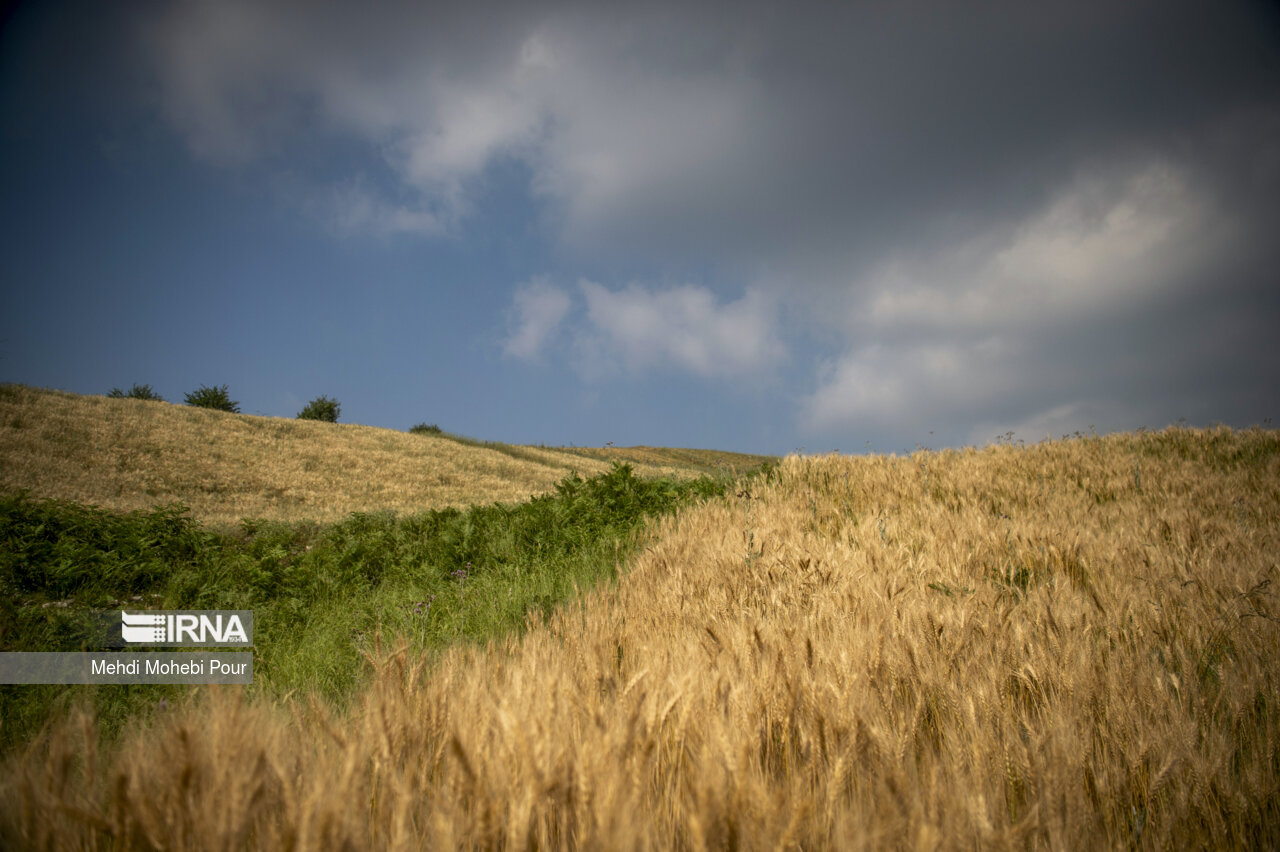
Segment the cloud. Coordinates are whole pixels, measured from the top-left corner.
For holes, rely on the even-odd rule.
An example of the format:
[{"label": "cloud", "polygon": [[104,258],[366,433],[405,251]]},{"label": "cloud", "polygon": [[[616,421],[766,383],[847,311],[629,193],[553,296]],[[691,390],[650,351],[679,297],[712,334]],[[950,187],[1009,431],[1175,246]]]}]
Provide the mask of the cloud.
[{"label": "cloud", "polygon": [[853,351],[823,365],[819,372],[821,385],[805,404],[806,428],[819,431],[844,431],[861,428],[941,427],[963,410],[982,412],[1017,379],[1011,363],[1014,353],[1008,343],[994,337],[970,344],[933,342],[904,345],[875,344]]},{"label": "cloud", "polygon": [[867,296],[864,322],[882,330],[905,327],[996,329],[1048,322],[1063,324],[1159,297],[1159,291],[1179,280],[1174,273],[1217,253],[1229,237],[1230,223],[1216,213],[1210,200],[1196,195],[1188,175],[1165,161],[1136,164],[1126,173],[1109,167],[1104,174],[1081,174],[1040,210],[1013,224],[999,226],[956,245],[887,259],[858,285]]},{"label": "cloud", "polygon": [[475,183],[493,163],[511,157],[528,166],[532,191],[546,204],[564,244],[585,255],[712,257],[736,267],[908,248],[963,217],[980,229],[1015,220],[1069,178],[1082,156],[1167,143],[1171,133],[1197,130],[1240,108],[1274,101],[1280,64],[1269,22],[1242,5],[1209,9],[1194,3],[1075,4],[1067,11],[996,2],[973,8],[886,3],[856,4],[643,4],[621,9],[570,3],[379,4],[377,11],[329,5],[322,13],[296,0],[225,0],[216,4],[172,4],[145,26],[162,111],[197,155],[221,162],[251,162],[330,137],[355,142],[390,169],[427,209],[449,209],[475,198]]},{"label": "cloud", "polygon": [[[225,0],[216,4],[168,4],[144,26],[160,112],[197,157],[228,167],[288,171],[307,184],[300,206],[335,232],[457,237],[486,226],[485,182],[499,164],[516,163],[561,280],[592,279],[571,290],[533,282],[513,299],[505,352],[513,358],[544,358],[562,340],[577,354],[577,372],[675,370],[706,379],[747,376],[785,360],[806,429],[830,432],[946,427],[957,440],[996,424],[1068,425],[1112,410],[1115,422],[1203,411],[1224,419],[1275,404],[1278,366],[1267,341],[1280,318],[1275,229],[1280,207],[1280,25],[1267,4],[1168,2],[1041,4],[655,3],[616,7],[564,2],[330,6],[321,14],[302,0]],[[627,281],[690,281],[685,287],[621,285]],[[725,302],[725,287],[746,294]]]},{"label": "cloud", "polygon": [[[262,167],[309,175],[313,187],[295,193],[306,212],[314,212],[317,196],[352,195],[356,211],[346,216],[346,227],[382,233],[410,232],[437,236],[448,231],[435,222],[456,222],[470,214],[472,185],[494,158],[516,155],[534,139],[545,109],[533,85],[547,58],[517,6],[490,22],[433,4],[388,2],[372,13],[339,4],[319,12],[306,2],[229,0],[215,4],[172,4],[139,22],[140,41],[155,68],[156,106],[196,157],[221,167]],[[359,175],[333,168],[323,156],[299,157],[297,151],[321,152],[326,144],[357,151],[363,168],[372,164],[392,174],[397,186],[352,193],[348,185]]]},{"label": "cloud", "polygon": [[622,369],[634,375],[654,371],[675,371],[707,380],[773,374],[788,356],[779,334],[776,301],[759,290],[750,290],[735,300],[721,301],[711,289],[702,286],[648,287],[635,283],[616,291],[586,279],[579,281],[577,298],[540,276],[516,289],[508,312],[510,331],[502,346],[506,355],[526,360],[537,360],[546,354],[553,340],[562,335],[571,343],[573,366],[581,376],[591,380]]},{"label": "cloud", "polygon": [[689,286],[652,290],[633,285],[616,292],[584,279],[579,285],[586,302],[586,315],[590,328],[579,341],[594,359],[602,355],[618,360],[633,372],[665,367],[685,371],[702,378],[741,377],[756,372],[770,372],[785,356],[785,349],[775,330],[774,305],[761,291],[750,291],[734,302],[720,303],[708,288]]},{"label": "cloud", "polygon": [[510,312],[512,328],[503,345],[503,350],[506,355],[524,360],[537,360],[542,356],[547,345],[560,327],[571,306],[571,298],[565,291],[550,284],[543,278],[536,278],[516,290]]},{"label": "cloud", "polygon": [[891,258],[854,284],[844,327],[848,340],[861,342],[820,366],[815,391],[804,401],[804,426],[811,431],[918,430],[970,423],[967,437],[999,430],[1074,431],[1109,407],[1114,421],[1143,416],[1130,388],[1177,369],[1180,357],[1162,357],[1159,350],[1142,351],[1140,337],[1109,333],[1114,329],[1151,326],[1150,310],[1193,294],[1216,259],[1231,249],[1239,229],[1194,188],[1190,177],[1166,162],[1133,163],[1128,172],[1082,175],[1017,226],[1003,226],[931,252]]}]

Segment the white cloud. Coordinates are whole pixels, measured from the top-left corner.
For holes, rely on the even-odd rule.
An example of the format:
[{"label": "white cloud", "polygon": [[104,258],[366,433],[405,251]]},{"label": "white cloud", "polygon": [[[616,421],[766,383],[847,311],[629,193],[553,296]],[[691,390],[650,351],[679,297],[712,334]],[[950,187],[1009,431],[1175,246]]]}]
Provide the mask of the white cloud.
[{"label": "white cloud", "polygon": [[505,153],[531,156],[538,129],[548,111],[546,87],[557,64],[553,49],[542,35],[535,31],[512,47],[512,55],[501,57],[495,69],[475,79],[455,79],[434,73],[425,80],[430,92],[430,108],[404,118],[413,129],[405,144],[406,161],[404,171],[411,183],[427,188],[454,183],[481,172],[492,158]]},{"label": "white cloud", "polygon": [[759,290],[749,291],[736,301],[721,304],[708,288],[690,286],[653,290],[634,285],[616,292],[586,280],[580,282],[590,327],[581,342],[593,357],[603,355],[620,360],[629,370],[640,371],[657,367],[673,367],[706,378],[746,375],[755,372],[770,372],[786,354],[775,327],[775,304]]},{"label": "white cloud", "polygon": [[577,293],[583,310],[574,312],[575,296],[540,276],[516,289],[508,313],[509,332],[502,346],[506,355],[532,361],[544,356],[553,340],[561,334],[573,344],[573,366],[583,378],[593,379],[624,369],[634,374],[654,370],[677,370],[707,379],[773,374],[788,355],[777,330],[777,302],[759,290],[750,290],[734,301],[722,301],[707,287],[689,285],[655,289],[635,284],[616,291],[587,280],[580,280]]},{"label": "white cloud", "polygon": [[806,428],[819,431],[866,427],[889,428],[926,424],[931,428],[943,425],[956,409],[974,408],[979,410],[999,397],[1017,379],[1011,347],[997,337],[968,343],[932,342],[909,344],[876,344],[849,352],[819,369],[819,389],[806,400],[803,410]]},{"label": "white cloud", "polygon": [[1085,175],[1066,188],[1045,208],[1016,226],[1007,226],[934,253],[887,260],[874,270],[861,288],[871,295],[863,308],[866,319],[881,328],[906,326],[954,329],[961,326],[979,329],[1012,328],[1028,323],[1065,323],[1152,298],[1154,292],[1178,279],[1173,274],[1206,253],[1207,243],[1220,238],[1209,202],[1194,193],[1188,176],[1166,162],[1144,163],[1127,175]]},{"label": "white cloud", "polygon": [[[1215,216],[1211,202],[1196,192],[1190,177],[1164,161],[1137,164],[1128,173],[1084,176],[1065,187],[1039,211],[1017,226],[1003,226],[955,245],[885,261],[850,289],[851,304],[842,327],[848,341],[859,343],[819,369],[815,389],[802,406],[804,427],[813,430],[942,428],[951,423],[969,423],[983,434],[1002,424],[1023,434],[1081,429],[1085,408],[1070,401],[1100,379],[1110,383],[1116,364],[1099,363],[1106,372],[1091,376],[1083,365],[1103,356],[1087,350],[1064,352],[1053,338],[1099,326],[1145,306],[1159,304],[1208,258],[1219,254],[1231,228]],[[1114,413],[1124,406],[1113,400]]]},{"label": "white cloud", "polygon": [[571,306],[570,296],[565,291],[550,284],[545,279],[537,278],[517,289],[514,295],[510,315],[513,328],[503,345],[504,352],[509,356],[525,360],[535,360],[541,357],[550,340],[554,337]]}]

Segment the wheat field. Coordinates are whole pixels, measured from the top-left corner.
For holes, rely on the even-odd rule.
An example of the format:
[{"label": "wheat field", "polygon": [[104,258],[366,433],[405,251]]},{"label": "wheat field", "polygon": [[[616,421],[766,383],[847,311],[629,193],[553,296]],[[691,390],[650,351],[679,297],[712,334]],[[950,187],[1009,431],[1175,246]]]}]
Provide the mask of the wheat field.
[{"label": "wheat field", "polygon": [[896,457],[789,457],[770,481],[755,480],[729,499],[706,502],[658,523],[616,586],[597,589],[501,645],[453,650],[432,661],[410,657],[388,636],[371,681],[352,708],[333,709],[299,695],[275,704],[247,701],[231,690],[207,690],[183,706],[157,712],[118,743],[98,743],[89,719],[69,717],[11,759],[0,780],[0,841],[32,849],[933,849],[1274,848],[1280,841],[1280,606],[1275,582],[1280,541],[1280,439],[1275,432],[1188,429]]},{"label": "wheat field", "polygon": [[191,517],[205,523],[232,527],[245,517],[287,521],[338,521],[353,512],[390,510],[403,513],[494,502],[518,502],[549,491],[574,471],[586,477],[608,470],[612,461],[630,462],[640,476],[695,476],[709,470],[755,467],[768,457],[692,450],[614,449],[586,450],[484,444],[434,435],[417,435],[369,426],[236,414],[153,401],[86,396],[9,384],[0,386],[0,492],[27,490],[38,496],[70,500],[120,511],[146,510],[178,500],[188,507]]}]

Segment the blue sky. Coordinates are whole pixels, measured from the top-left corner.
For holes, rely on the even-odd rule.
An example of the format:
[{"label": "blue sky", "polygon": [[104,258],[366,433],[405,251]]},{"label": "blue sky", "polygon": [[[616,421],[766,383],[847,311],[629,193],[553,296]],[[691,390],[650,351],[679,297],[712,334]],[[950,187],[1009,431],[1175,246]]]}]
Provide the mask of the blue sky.
[{"label": "blue sky", "polygon": [[289,417],[321,393],[341,400],[343,421],[402,429],[423,421],[479,438],[525,443],[695,446],[768,453],[980,445],[1010,430],[1028,440],[1093,428],[1100,432],[1189,421],[1247,426],[1280,415],[1280,263],[1280,24],[1267,4],[1085,3],[1055,10],[996,3],[958,9],[924,4],[656,4],[612,9],[575,3],[349,4],[258,2],[100,4],[43,0],[10,11],[0,44],[0,379],[90,394],[146,382],[172,402],[200,385],[227,385],[244,412]]}]

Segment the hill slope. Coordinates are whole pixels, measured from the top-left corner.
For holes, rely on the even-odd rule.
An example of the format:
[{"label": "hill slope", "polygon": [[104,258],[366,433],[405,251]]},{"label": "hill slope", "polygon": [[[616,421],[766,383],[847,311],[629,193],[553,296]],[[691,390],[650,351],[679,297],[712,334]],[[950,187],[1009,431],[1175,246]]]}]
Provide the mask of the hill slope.
[{"label": "hill slope", "polygon": [[0,386],[0,491],[29,490],[34,496],[67,499],[117,510],[134,510],[181,500],[199,521],[231,525],[243,518],[331,521],[355,511],[391,510],[403,513],[450,506],[519,501],[548,490],[575,470],[585,476],[605,471],[615,461],[632,463],[638,475],[692,476],[719,470],[735,474],[766,461],[768,457],[693,450],[557,449],[478,442],[446,435],[416,435],[372,427],[226,413],[167,403],[78,395],[9,384]]},{"label": "hill slope", "polygon": [[1275,555],[1280,545],[1280,436],[1275,431],[1167,430],[1163,432],[897,457],[787,458],[775,474],[661,520],[620,579],[545,617],[534,612],[523,635],[499,645],[455,648],[432,660],[401,650],[375,656],[377,672],[342,716],[300,695],[282,706],[223,691],[164,714],[111,748],[94,740],[91,726],[71,718],[0,771],[0,841],[32,848],[100,848],[122,838],[187,838],[191,849],[284,847],[540,849],[1128,849],[1280,847],[1280,612]]}]

